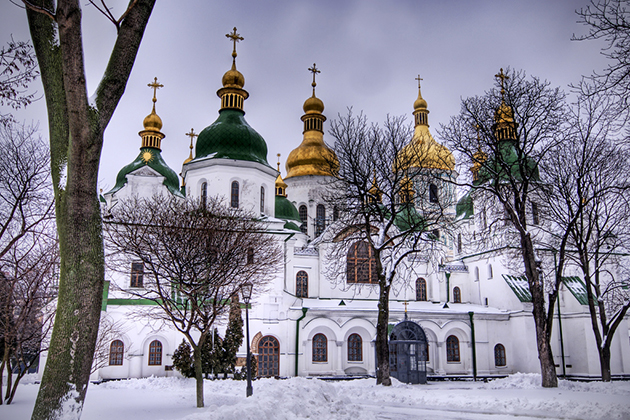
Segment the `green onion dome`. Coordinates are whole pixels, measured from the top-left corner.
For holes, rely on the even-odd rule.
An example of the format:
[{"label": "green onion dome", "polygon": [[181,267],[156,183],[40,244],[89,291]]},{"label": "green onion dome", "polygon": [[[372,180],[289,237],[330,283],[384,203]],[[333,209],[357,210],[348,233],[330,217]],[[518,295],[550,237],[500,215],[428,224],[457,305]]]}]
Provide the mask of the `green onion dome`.
[{"label": "green onion dome", "polygon": [[464,195],[464,196],[460,198],[456,205],[456,220],[465,220],[471,218],[474,214],[474,209],[472,197],[470,191]]}]

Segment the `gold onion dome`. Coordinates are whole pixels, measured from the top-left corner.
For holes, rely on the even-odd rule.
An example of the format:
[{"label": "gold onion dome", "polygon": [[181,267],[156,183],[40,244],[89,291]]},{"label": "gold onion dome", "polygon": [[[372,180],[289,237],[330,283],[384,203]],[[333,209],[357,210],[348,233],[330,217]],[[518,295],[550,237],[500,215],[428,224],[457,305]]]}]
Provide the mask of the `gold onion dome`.
[{"label": "gold onion dome", "polygon": [[245,83],[244,75],[236,69],[235,63],[233,60],[232,68],[226,72],[223,76],[222,81],[223,86],[226,87],[243,88]]},{"label": "gold onion dome", "polygon": [[163,125],[161,118],[157,115],[155,111],[155,106],[152,111],[143,121],[143,125],[145,130],[154,131],[159,132]]},{"label": "gold onion dome", "polygon": [[286,178],[298,176],[315,175],[325,176],[330,175],[337,162],[336,154],[329,148],[325,144],[323,140],[323,124],[326,118],[322,113],[324,109],[324,104],[315,94],[315,75],[320,72],[315,65],[309,69],[313,74],[313,94],[305,102],[303,108],[305,114],[300,118],[304,123],[303,141],[296,149],[292,150],[287,159],[286,165],[287,173]]},{"label": "gold onion dome", "polygon": [[[448,148],[436,142],[429,130],[428,119],[428,111],[427,103],[422,97],[419,83],[418,88],[418,97],[414,103],[414,112],[415,128],[413,137],[410,143],[405,146],[400,152],[398,161],[400,166],[399,170],[405,170],[411,167],[445,170],[455,170],[455,160],[452,154]],[[418,77],[418,81],[423,80]]]}]

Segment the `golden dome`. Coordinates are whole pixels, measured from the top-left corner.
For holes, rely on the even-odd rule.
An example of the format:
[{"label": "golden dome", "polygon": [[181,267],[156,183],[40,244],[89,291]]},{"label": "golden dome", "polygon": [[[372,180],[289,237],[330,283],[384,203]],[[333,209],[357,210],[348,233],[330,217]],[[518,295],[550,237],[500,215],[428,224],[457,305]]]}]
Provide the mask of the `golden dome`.
[{"label": "golden dome", "polygon": [[399,153],[397,170],[405,170],[411,167],[445,170],[455,170],[455,160],[452,154],[448,148],[436,142],[429,131],[428,126],[424,125],[416,125],[415,132],[412,141],[402,149]]},{"label": "golden dome", "polygon": [[498,123],[505,122],[510,123],[514,122],[513,115],[513,111],[511,107],[509,106],[502,100],[502,103],[495,113],[495,121]]},{"label": "golden dome", "polygon": [[323,134],[317,131],[312,130],[304,133],[304,139],[300,145],[289,154],[286,164],[287,174],[286,178],[298,176],[312,175],[329,176],[333,174],[338,163],[337,157],[334,152],[323,143]]},{"label": "golden dome", "polygon": [[155,111],[155,106],[152,111],[143,121],[143,125],[145,130],[154,131],[160,131],[163,125],[161,118],[157,115]]},{"label": "golden dome", "polygon": [[231,69],[224,74],[222,79],[222,83],[224,87],[228,87],[243,88],[245,83],[245,80],[243,74],[239,72],[236,68],[234,61]]},{"label": "golden dome", "polygon": [[319,113],[319,114],[323,113],[324,109],[324,103],[320,99],[316,97],[313,92],[313,95],[304,102],[303,109],[306,114],[315,113]]},{"label": "golden dome", "polygon": [[418,88],[418,97],[414,103],[414,111],[426,110],[428,107],[426,100],[422,97],[420,89],[420,85]]}]

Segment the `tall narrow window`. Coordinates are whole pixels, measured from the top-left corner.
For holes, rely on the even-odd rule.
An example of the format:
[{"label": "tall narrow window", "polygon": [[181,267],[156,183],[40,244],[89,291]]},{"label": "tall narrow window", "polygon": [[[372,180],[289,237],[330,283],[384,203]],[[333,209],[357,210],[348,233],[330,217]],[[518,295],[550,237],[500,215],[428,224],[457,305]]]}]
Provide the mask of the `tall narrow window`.
[{"label": "tall narrow window", "polygon": [[305,271],[301,270],[296,274],[296,296],[302,298],[308,298],[308,275]]},{"label": "tall narrow window", "polygon": [[427,301],[427,283],[425,279],[423,278],[418,278],[416,281],[416,300],[419,301]]},{"label": "tall narrow window", "polygon": [[265,336],[260,341],[258,347],[258,376],[265,377],[272,377],[279,376],[279,344],[277,339],[272,336]]},{"label": "tall narrow window", "polygon": [[135,287],[139,288],[143,287],[143,280],[144,266],[142,262],[132,262],[131,267],[131,278],[130,287]]},{"label": "tall narrow window", "polygon": [[238,208],[239,206],[239,184],[237,181],[233,181],[231,185],[231,199],[230,204],[232,208]]},{"label": "tall narrow window", "polygon": [[149,350],[149,356],[148,365],[153,366],[162,364],[162,344],[159,340],[155,340],[150,343]]},{"label": "tall narrow window", "polygon": [[119,366],[123,364],[124,344],[121,340],[113,340],[110,346],[109,361],[109,365],[114,366]]},{"label": "tall narrow window", "polygon": [[493,268],[491,264],[488,264],[488,279],[492,279],[493,277]]},{"label": "tall narrow window", "polygon": [[459,233],[457,239],[457,251],[458,253],[462,253],[462,237],[461,233]]},{"label": "tall narrow window", "polygon": [[457,337],[452,335],[447,338],[446,345],[447,343],[447,362],[460,362],[460,356],[459,341]]},{"label": "tall narrow window", "polygon": [[536,203],[532,203],[532,220],[534,225],[538,225],[539,223],[539,214],[538,207]]},{"label": "tall narrow window", "polygon": [[348,341],[348,361],[354,361],[358,362],[362,361],[362,337],[358,334],[354,333],[349,336]]},{"label": "tall narrow window", "polygon": [[319,204],[316,208],[316,227],[315,236],[319,236],[323,231],[325,229],[325,225],[326,213],[325,206],[321,204]]},{"label": "tall narrow window", "polygon": [[495,366],[500,367],[506,366],[506,354],[505,347],[501,344],[497,344],[494,348]]},{"label": "tall narrow window", "polygon": [[357,241],[350,246],[347,257],[347,283],[369,283],[374,284],[378,283],[376,271],[376,261],[373,248],[368,243],[361,241]]},{"label": "tall narrow window", "polygon": [[339,217],[339,210],[337,206],[335,206],[337,205],[333,206],[333,221],[337,221]]},{"label": "tall narrow window", "polygon": [[308,218],[308,214],[306,205],[301,205],[299,208],[299,215],[301,223],[300,229],[303,233],[307,234],[308,233],[307,222]]},{"label": "tall narrow window", "polygon": [[323,334],[319,333],[313,337],[312,346],[312,362],[327,362],[327,337]]},{"label": "tall narrow window", "polygon": [[461,292],[460,288],[456,286],[456,287],[453,288],[453,303],[461,303]]},{"label": "tall narrow window", "polygon": [[252,248],[248,248],[247,251],[247,264],[253,264],[254,262],[254,249]]},{"label": "tall narrow window", "polygon": [[437,203],[439,202],[438,193],[438,188],[436,184],[430,184],[429,189],[429,199],[431,203]]},{"label": "tall narrow window", "polygon": [[207,196],[208,192],[207,187],[207,182],[203,182],[201,185],[201,205],[205,210],[207,203]]},{"label": "tall narrow window", "polygon": [[264,213],[265,201],[265,190],[263,186],[261,186],[260,193],[260,212],[263,213]]}]

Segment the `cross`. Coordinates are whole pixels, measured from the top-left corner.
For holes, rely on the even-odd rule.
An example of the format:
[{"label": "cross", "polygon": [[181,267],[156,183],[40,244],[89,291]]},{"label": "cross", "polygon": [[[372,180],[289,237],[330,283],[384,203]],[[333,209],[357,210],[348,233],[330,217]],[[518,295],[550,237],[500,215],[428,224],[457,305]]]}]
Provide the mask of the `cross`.
[{"label": "cross", "polygon": [[193,141],[195,137],[198,137],[198,134],[196,133],[194,133],[194,129],[192,127],[191,130],[189,133],[185,133],[185,135],[190,137],[191,139],[191,143],[189,147],[190,147],[192,154],[193,145]]},{"label": "cross", "polygon": [[307,69],[313,74],[313,80],[312,84],[313,90],[313,95],[315,91],[316,82],[315,79],[317,73],[321,73],[321,71],[320,70],[316,68],[316,64],[314,63],[312,67]]},{"label": "cross", "polygon": [[505,75],[502,68],[500,69],[500,73],[499,73],[494,76],[500,79],[501,86],[502,92],[504,88],[504,81],[510,77],[506,75]]},{"label": "cross", "polygon": [[157,82],[157,77],[155,77],[153,83],[150,83],[146,86],[153,88],[154,92],[154,95],[152,100],[154,104],[157,102],[156,95],[156,90],[165,86]]},{"label": "cross", "polygon": [[237,32],[237,28],[235,26],[232,33],[230,33],[226,34],[226,37],[230,38],[233,42],[233,51],[232,55],[235,59],[237,55],[236,50],[236,43],[245,39],[239,35]]},{"label": "cross", "polygon": [[409,303],[408,301],[404,301],[403,304],[405,307],[405,314],[407,311],[407,307]]},{"label": "cross", "polygon": [[414,79],[418,81],[418,87],[420,90],[421,84],[420,82],[423,80],[420,76],[419,74],[417,77],[417,78]]},{"label": "cross", "polygon": [[277,164],[278,170],[279,173],[280,171],[280,160],[281,154],[279,153],[277,154],[278,160]]}]

